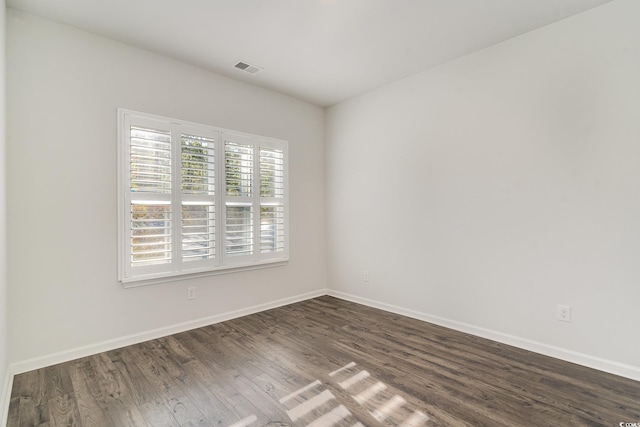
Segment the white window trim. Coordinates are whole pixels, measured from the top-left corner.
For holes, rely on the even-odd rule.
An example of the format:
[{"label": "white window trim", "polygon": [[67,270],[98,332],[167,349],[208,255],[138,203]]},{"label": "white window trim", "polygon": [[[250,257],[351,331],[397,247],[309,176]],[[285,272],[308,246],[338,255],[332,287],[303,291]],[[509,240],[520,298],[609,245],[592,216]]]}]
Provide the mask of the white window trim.
[{"label": "white window trim", "polygon": [[[117,112],[118,141],[118,279],[126,288],[187,279],[283,265],[289,261],[288,145],[287,141],[145,113],[119,108]],[[161,129],[171,130],[173,159],[172,169],[173,183],[170,197],[174,211],[172,219],[172,241],[175,259],[168,268],[150,269],[143,273],[134,272],[145,268],[131,267],[130,253],[131,249],[130,226],[131,193],[130,188],[130,155],[129,125],[131,119],[133,125],[149,123]],[[182,200],[180,176],[180,133],[211,137],[215,140],[215,224],[216,258],[210,262],[192,261],[187,264],[178,255],[181,251],[182,244],[180,235],[181,209],[177,210],[176,206],[182,206],[175,200]],[[254,195],[251,199],[254,213],[253,218],[253,255],[234,257],[226,256],[225,241],[226,201],[232,197],[226,195],[225,178],[225,136],[229,136],[252,144],[254,160],[253,167],[253,189]],[[260,212],[261,200],[260,193],[260,147],[282,149],[284,156],[284,197],[280,199],[284,214],[284,250],[271,253],[261,254],[260,233],[261,229]],[[184,265],[197,268],[183,268]]]}]

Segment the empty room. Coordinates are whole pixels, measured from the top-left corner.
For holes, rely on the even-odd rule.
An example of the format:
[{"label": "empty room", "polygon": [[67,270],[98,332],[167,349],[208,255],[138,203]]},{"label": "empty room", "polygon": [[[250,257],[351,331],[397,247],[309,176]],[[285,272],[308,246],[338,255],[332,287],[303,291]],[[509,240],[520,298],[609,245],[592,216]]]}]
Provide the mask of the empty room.
[{"label": "empty room", "polygon": [[640,426],[640,14],[638,0],[55,0],[1,0],[0,97],[0,426],[328,426]]}]

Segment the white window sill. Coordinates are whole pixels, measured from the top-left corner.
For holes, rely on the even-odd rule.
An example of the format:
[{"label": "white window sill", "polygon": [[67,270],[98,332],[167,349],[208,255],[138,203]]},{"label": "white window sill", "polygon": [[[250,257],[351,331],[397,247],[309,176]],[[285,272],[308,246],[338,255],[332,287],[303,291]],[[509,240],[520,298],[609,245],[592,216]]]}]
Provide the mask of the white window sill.
[{"label": "white window sill", "polygon": [[124,288],[131,288],[170,282],[187,280],[197,278],[233,273],[237,272],[246,271],[269,268],[281,266],[288,264],[289,259],[280,259],[276,260],[247,265],[236,265],[220,267],[213,270],[190,273],[185,273],[161,277],[154,277],[146,279],[142,278],[125,279],[120,281]]}]

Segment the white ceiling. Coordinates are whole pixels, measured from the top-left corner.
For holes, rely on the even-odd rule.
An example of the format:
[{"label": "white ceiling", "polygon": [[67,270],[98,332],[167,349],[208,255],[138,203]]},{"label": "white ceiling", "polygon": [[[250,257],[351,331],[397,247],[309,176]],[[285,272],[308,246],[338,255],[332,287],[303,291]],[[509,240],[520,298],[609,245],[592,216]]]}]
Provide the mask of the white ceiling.
[{"label": "white ceiling", "polygon": [[[279,91],[324,106],[328,106],[393,81],[581,12],[612,0],[7,0],[8,6],[166,55],[227,76]],[[254,75],[232,68],[239,60],[264,68]]]}]

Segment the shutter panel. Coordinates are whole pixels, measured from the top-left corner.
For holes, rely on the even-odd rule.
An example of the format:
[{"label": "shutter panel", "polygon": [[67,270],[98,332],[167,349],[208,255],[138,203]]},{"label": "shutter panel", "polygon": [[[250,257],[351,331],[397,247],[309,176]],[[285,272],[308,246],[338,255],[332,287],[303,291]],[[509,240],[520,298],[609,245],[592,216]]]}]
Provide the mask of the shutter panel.
[{"label": "shutter panel", "polygon": [[181,134],[181,177],[182,205],[181,240],[182,258],[183,262],[214,259],[216,254],[216,230],[215,223],[216,219],[215,204],[215,139],[193,135]]},{"label": "shutter panel", "polygon": [[225,140],[225,188],[227,198],[225,204],[225,255],[231,257],[250,256],[254,254],[254,208],[253,203],[254,189],[254,148],[252,143],[246,144]]},{"label": "shutter panel", "polygon": [[169,194],[171,190],[171,137],[170,132],[132,126],[130,130],[130,192],[135,193],[152,193]]},{"label": "shutter panel", "polygon": [[138,201],[133,201],[131,205],[131,262],[132,266],[145,266],[171,263],[172,257],[171,232],[172,228],[171,219],[171,205],[168,203],[158,203]]},{"label": "shutter panel", "polygon": [[172,180],[171,163],[171,131],[154,129],[149,127],[130,126],[130,192],[131,196],[130,213],[130,261],[132,267],[149,266],[172,263],[172,213],[170,198]]},{"label": "shutter panel", "polygon": [[265,253],[280,252],[284,251],[285,241],[284,206],[269,206],[261,205],[260,219],[261,223],[260,238],[260,247],[261,253]]},{"label": "shutter panel", "polygon": [[285,231],[284,196],[284,151],[270,148],[260,147],[260,194],[261,198],[260,213],[260,250],[262,254],[280,252],[284,251],[285,245]]},{"label": "shutter panel", "polygon": [[261,147],[260,150],[260,197],[272,197],[283,198],[284,194],[284,154],[282,150],[278,150]]},{"label": "shutter panel", "polygon": [[228,203],[226,207],[226,221],[225,225],[226,243],[226,256],[232,256],[253,255],[253,206],[249,205],[238,205]]},{"label": "shutter panel", "polygon": [[215,256],[215,204],[183,202],[182,207],[182,257],[183,261],[187,261],[213,259]]},{"label": "shutter panel", "polygon": [[214,146],[215,142],[213,139],[190,135],[182,134],[181,138],[182,176],[182,194],[215,195],[215,155]]},{"label": "shutter panel", "polygon": [[253,194],[253,146],[240,144],[226,140],[225,145],[225,183],[227,196],[251,197]]}]

